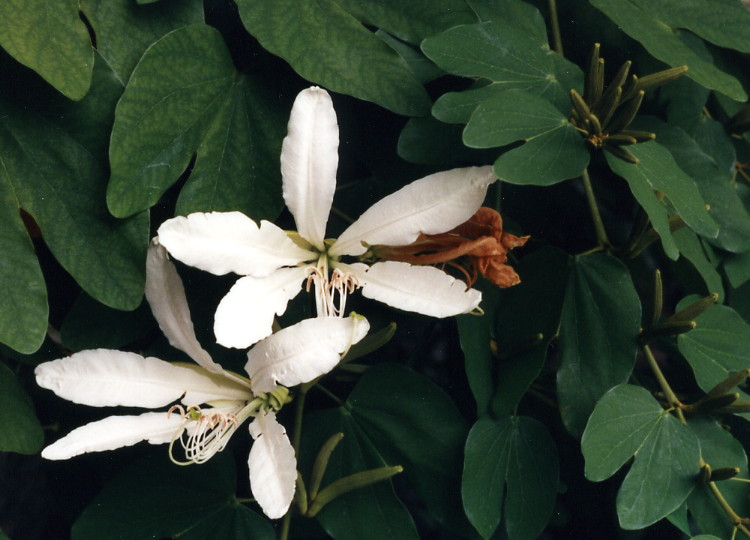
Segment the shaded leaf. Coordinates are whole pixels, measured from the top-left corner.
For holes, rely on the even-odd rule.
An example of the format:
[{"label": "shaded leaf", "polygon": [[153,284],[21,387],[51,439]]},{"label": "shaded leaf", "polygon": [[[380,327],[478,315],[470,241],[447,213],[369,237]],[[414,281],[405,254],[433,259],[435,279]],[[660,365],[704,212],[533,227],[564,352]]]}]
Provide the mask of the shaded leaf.
[{"label": "shaded leaf", "polygon": [[489,151],[480,151],[468,148],[463,144],[462,137],[463,126],[448,124],[441,122],[430,116],[422,118],[411,118],[404,127],[399,137],[397,150],[400,157],[413,163],[443,165],[454,165],[466,163],[479,163],[494,159],[494,155],[488,156]]},{"label": "shaded leaf", "polygon": [[691,262],[705,282],[707,293],[718,293],[720,303],[724,298],[724,289],[721,276],[709,259],[700,240],[697,235],[687,228],[683,228],[673,233],[673,237],[679,250],[681,255]]},{"label": "shaded leaf", "polygon": [[466,424],[455,405],[445,393],[426,379],[405,367],[394,364],[380,364],[367,371],[348,398],[347,404],[353,418],[390,462],[404,465],[404,473],[431,513],[440,521],[459,529],[465,522],[460,512],[460,502],[457,497],[460,480],[459,464],[467,430]]},{"label": "shaded leaf", "polygon": [[[418,535],[410,515],[396,496],[390,481],[384,481],[346,493],[326,505],[316,517],[328,534],[336,540],[379,540],[387,538],[416,540]],[[322,484],[323,488],[333,481],[364,470],[398,464],[387,462],[353,417],[343,407],[314,413],[305,417],[303,435],[303,451],[302,460],[311,463],[320,448],[329,437],[339,432],[344,433],[344,437],[331,455]],[[301,467],[304,476],[309,467]]]},{"label": "shaded leaf", "polygon": [[532,5],[520,0],[468,0],[468,4],[475,12],[482,22],[498,22],[510,25],[520,30],[527,36],[533,39],[543,48],[547,46],[547,29],[543,18],[539,11]]},{"label": "shaded leaf", "polygon": [[129,0],[80,0],[80,8],[92,26],[96,35],[97,52],[104,58],[115,74],[121,85],[125,86],[138,61],[149,46],[158,39],[174,29],[191,24],[203,22],[203,9],[202,2],[198,0],[169,1],[156,3],[152,5],[139,5]]},{"label": "shaded leaf", "polygon": [[576,257],[572,261],[562,311],[559,336],[560,364],[557,374],[557,390],[561,416],[566,427],[573,435],[580,435],[583,431],[589,416],[599,398],[611,388],[626,381],[632,370],[637,349],[636,338],[639,332],[641,317],[640,301],[631,280],[629,270],[617,258],[601,253]]},{"label": "shaded leaf", "polygon": [[134,72],[117,107],[110,148],[111,174],[106,200],[114,215],[127,216],[152,206],[184,172],[193,155],[197,154],[191,174],[178,199],[177,213],[240,210],[256,219],[275,218],[281,206],[278,158],[285,120],[269,91],[253,79],[237,73],[220,33],[209,26],[193,25],[173,31],[149,48]]},{"label": "shaded leaf", "polygon": [[[484,100],[510,89],[524,90],[533,95],[541,97],[550,102],[558,109],[567,113],[570,108],[568,93],[572,81],[579,91],[583,76],[578,68],[549,50],[545,41],[540,43],[537,30],[528,35],[529,29],[517,26],[510,20],[496,19],[491,22],[457,26],[422,42],[422,49],[428,57],[448,73],[467,77],[488,79],[490,83],[485,89]],[[439,113],[444,95],[436,103],[433,111],[436,117],[443,120]]]},{"label": "shaded leaf", "polygon": [[32,215],[39,226],[44,240],[60,263],[90,295],[106,305],[121,309],[133,309],[140,303],[143,292],[145,250],[148,239],[148,215],[142,214],[127,220],[115,220],[104,208],[104,171],[101,165],[75,141],[40,118],[0,101],[0,160],[3,170],[3,181],[9,183],[17,198],[18,205]]},{"label": "shaded leaf", "polygon": [[559,473],[556,446],[546,428],[534,419],[526,417],[512,416],[497,420],[481,419],[473,426],[466,442],[462,488],[464,508],[469,519],[483,538],[490,538],[502,520],[509,539],[535,539],[544,528],[553,510]]},{"label": "shaded leaf", "polygon": [[[238,0],[241,20],[250,33],[270,52],[283,58],[304,78],[331,90],[376,103],[399,114],[414,116],[426,115],[429,105],[427,93],[401,58],[387,45],[370,31],[340,3],[333,0],[301,4],[292,0],[279,0],[272,2],[258,2],[251,0]],[[357,1],[356,6],[366,5]]]},{"label": "shaded leaf", "polygon": [[605,155],[608,163],[612,170],[627,181],[634,196],[647,213],[655,230],[659,233],[665,253],[672,259],[677,259],[678,250],[674,242],[668,221],[670,212],[664,201],[660,200],[655,191],[662,193],[679,215],[692,230],[704,236],[716,238],[719,228],[707,210],[705,203],[693,180],[681,170],[668,150],[653,141],[648,143],[640,144],[629,147],[629,151],[641,161],[637,164],[626,163],[606,151]]},{"label": "shaded leaf", "polygon": [[62,0],[51,2],[44,0],[13,0],[0,3],[0,45],[18,61],[35,71],[65,96],[74,100],[82,99],[89,90],[94,62],[92,49],[87,28],[78,15],[76,0]]},{"label": "shaded leaf", "polygon": [[[693,330],[677,337],[678,348],[692,368],[698,385],[706,392],[733,373],[750,367],[750,326],[731,308],[715,304],[695,319],[698,326]],[[688,297],[676,306],[678,310],[694,301],[698,297]]]},{"label": "shaded leaf", "polygon": [[[641,0],[590,0],[591,4],[603,12],[626,33],[639,42],[655,57],[672,67],[688,65],[689,69],[686,75],[700,84],[723,93],[734,99],[744,101],[747,97],[738,80],[715,67],[712,63],[705,61],[680,39],[679,33],[670,21],[680,27],[680,16],[675,13],[693,10],[703,14],[704,28],[711,27],[721,33],[726,33],[725,24],[728,20],[743,21],[745,26],[750,22],[750,16],[740,3],[727,0],[708,1],[704,0],[691,0],[687,6],[685,2],[663,11],[655,8],[654,3]],[[664,16],[667,12],[673,14],[667,17],[674,20],[666,21]],[[705,16],[706,11],[710,11],[709,16]],[[718,12],[723,12],[724,16],[719,16]]]},{"label": "shaded leaf", "polygon": [[269,521],[239,503],[234,496],[236,470],[232,460],[227,454],[219,454],[203,465],[191,467],[178,467],[168,462],[166,456],[161,454],[159,459],[152,458],[140,459],[128,467],[110,481],[74,523],[72,530],[72,540],[98,540],[102,538],[126,538],[133,540],[173,537],[188,539],[223,540],[229,538],[240,540],[274,540],[276,535]]},{"label": "shaded leaf", "polygon": [[585,472],[587,479],[601,481],[611,476],[634,455],[635,459],[618,493],[617,508],[621,526],[626,529],[638,529],[646,527],[671,513],[681,505],[695,487],[700,466],[700,445],[695,435],[676,418],[663,409],[647,390],[638,386],[620,385],[607,392],[597,404],[589,420],[582,438],[581,446],[585,461]]},{"label": "shaded leaf", "polygon": [[15,375],[4,363],[0,362],[0,451],[7,452],[16,452],[26,454],[33,454],[40,450],[44,441],[44,434],[40,423],[36,416],[32,402],[19,383]]},{"label": "shaded leaf", "polygon": [[526,141],[523,145],[505,152],[495,161],[494,170],[503,181],[519,184],[550,185],[580,175],[589,162],[589,153],[581,136],[563,114],[545,100],[519,90],[509,90],[493,97],[479,105],[472,115],[464,132],[463,139],[466,145],[477,148],[497,147],[521,140]]}]

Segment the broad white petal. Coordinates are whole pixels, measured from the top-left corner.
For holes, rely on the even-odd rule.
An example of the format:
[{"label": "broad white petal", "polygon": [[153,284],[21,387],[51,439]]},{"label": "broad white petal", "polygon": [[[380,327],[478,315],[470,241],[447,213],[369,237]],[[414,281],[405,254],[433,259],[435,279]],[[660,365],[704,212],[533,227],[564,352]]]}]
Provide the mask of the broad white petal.
[{"label": "broad white petal", "polygon": [[285,515],[294,497],[297,472],[297,466],[294,451],[283,426],[277,422],[274,412],[260,413],[250,425],[250,432],[255,441],[251,449],[248,460],[251,489],[254,497],[266,515],[272,519],[278,519]]},{"label": "broad white petal", "polygon": [[179,401],[189,407],[209,403],[219,403],[226,404],[231,402],[234,406],[254,399],[249,383],[233,373],[224,371],[220,373],[210,373],[195,365],[178,363],[177,368],[194,371],[197,377],[195,382],[200,384],[195,384],[186,389],[185,395]]},{"label": "broad white petal", "polygon": [[332,256],[364,254],[367,248],[361,242],[371,245],[377,244],[395,246],[406,245],[416,240],[419,234],[436,234],[448,231],[469,219],[480,207],[485,197],[488,186],[497,180],[490,166],[455,169],[436,173],[415,181],[377,202],[349,227],[342,234],[329,251]]},{"label": "broad white petal", "polygon": [[185,217],[175,217],[163,223],[158,231],[159,242],[167,249],[172,256],[186,264],[217,275],[223,275],[231,272],[241,275],[265,276],[282,266],[294,265],[302,261],[316,259],[316,254],[303,249],[290,240],[282,229],[267,221],[261,221],[260,228],[250,218],[239,212],[213,212],[209,213],[193,213]]},{"label": "broad white petal", "polygon": [[365,283],[361,291],[365,297],[377,300],[395,308],[441,318],[469,312],[478,306],[481,300],[481,292],[474,289],[467,289],[465,283],[450,276],[437,268],[426,266],[413,266],[407,263],[390,261],[373,264],[365,273],[357,276]]},{"label": "broad white petal", "polygon": [[323,241],[336,183],[339,135],[336,115],[329,94],[321,88],[313,87],[302,91],[297,97],[291,111],[288,127],[288,133],[283,142],[281,157],[281,168],[284,200],[294,217],[300,234],[320,251],[324,249]]},{"label": "broad white petal", "polygon": [[209,355],[200,345],[196,338],[193,324],[191,319],[183,284],[174,266],[168,258],[165,248],[159,244],[158,239],[154,239],[148,249],[146,271],[145,296],[160,327],[172,346],[186,353],[199,365],[211,372],[219,373],[223,371],[220,365],[216,364]]},{"label": "broad white petal", "polygon": [[127,446],[131,446],[141,441],[145,440],[152,444],[168,443],[181,434],[182,430],[183,419],[178,415],[169,415],[165,412],[150,412],[137,416],[112,416],[99,421],[90,423],[75,429],[66,436],[47,447],[41,453],[42,457],[52,460],[64,460],[84,453],[111,450]]},{"label": "broad white petal", "polygon": [[343,317],[322,317],[307,319],[277,332],[257,344],[248,354],[248,361],[245,368],[251,378],[253,392],[270,392],[278,383],[287,386],[291,386],[310,381],[328,372],[339,363],[340,357],[351,345],[360,341],[368,333],[369,325],[366,319],[360,316]]},{"label": "broad white petal", "polygon": [[227,347],[246,348],[271,334],[274,315],[280,315],[284,313],[287,303],[298,294],[305,276],[306,269],[302,267],[282,268],[264,278],[245,277],[238,280],[219,304],[215,316],[214,330],[218,343]]},{"label": "broad white petal", "polygon": [[248,390],[229,380],[220,385],[206,372],[180,367],[152,357],[143,357],[134,353],[112,350],[98,349],[79,352],[68,357],[40,364],[35,370],[36,380],[40,386],[51,390],[61,397],[73,402],[93,406],[133,406],[151,408],[164,406],[181,398],[185,392],[193,391],[212,396],[212,399],[248,400]]}]

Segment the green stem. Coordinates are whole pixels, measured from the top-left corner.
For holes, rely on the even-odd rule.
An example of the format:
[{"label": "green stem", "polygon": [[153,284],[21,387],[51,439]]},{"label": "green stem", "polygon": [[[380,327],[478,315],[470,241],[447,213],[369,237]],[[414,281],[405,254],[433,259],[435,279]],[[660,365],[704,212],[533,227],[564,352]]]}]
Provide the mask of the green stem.
[{"label": "green stem", "polygon": [[599,211],[587,167],[581,175],[588,205],[591,212],[598,242],[600,248],[607,248],[611,245],[607,236],[601,216]]},{"label": "green stem", "polygon": [[557,9],[556,0],[550,0],[548,1],[553,37],[553,45],[554,51],[564,57],[563,45],[562,44]]},{"label": "green stem", "polygon": [[644,344],[641,348],[647,361],[659,384],[667,400],[670,407],[674,407],[677,411],[681,412],[680,403],[662,372],[651,351],[649,346]]}]

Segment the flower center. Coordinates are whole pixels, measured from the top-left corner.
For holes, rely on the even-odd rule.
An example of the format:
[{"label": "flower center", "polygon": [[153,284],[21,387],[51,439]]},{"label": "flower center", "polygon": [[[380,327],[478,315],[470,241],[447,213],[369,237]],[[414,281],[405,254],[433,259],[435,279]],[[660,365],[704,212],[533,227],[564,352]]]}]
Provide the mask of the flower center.
[{"label": "flower center", "polygon": [[327,254],[320,254],[317,266],[308,267],[307,272],[306,291],[310,291],[313,286],[315,290],[315,295],[317,315],[325,317],[331,316],[336,317],[344,317],[347,296],[362,285],[359,279],[354,275],[336,267],[329,273],[329,262]]}]

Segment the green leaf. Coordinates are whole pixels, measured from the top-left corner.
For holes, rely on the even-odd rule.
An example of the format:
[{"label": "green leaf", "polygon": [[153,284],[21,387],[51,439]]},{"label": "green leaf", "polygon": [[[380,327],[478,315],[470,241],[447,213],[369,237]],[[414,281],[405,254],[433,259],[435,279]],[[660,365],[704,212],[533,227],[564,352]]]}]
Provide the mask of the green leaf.
[{"label": "green leaf", "polygon": [[178,467],[168,461],[165,454],[160,454],[158,459],[152,458],[140,459],[128,467],[110,481],[74,523],[71,536],[73,540],[98,540],[104,538],[126,538],[133,540],[173,537],[188,539],[223,540],[229,538],[240,540],[275,540],[275,533],[269,521],[240,504],[235,497],[235,479],[237,474],[248,474],[236,470],[232,459],[226,454],[220,454],[200,466]]},{"label": "green leaf", "polygon": [[462,488],[464,508],[469,519],[483,538],[490,538],[497,528],[502,517],[505,531],[510,539],[535,539],[544,528],[553,510],[559,473],[557,453],[554,441],[544,426],[532,418],[512,416],[497,420],[481,419],[472,427],[466,442]]},{"label": "green leaf", "polygon": [[[697,383],[703,391],[708,391],[733,373],[750,367],[750,359],[747,354],[750,349],[750,326],[731,308],[720,305],[714,305],[696,318],[697,327],[689,332],[679,335],[677,341],[679,350],[692,367]],[[691,297],[684,300],[677,306],[678,310],[697,298]]]},{"label": "green leaf", "polygon": [[[541,97],[550,102],[560,111],[568,112],[570,105],[568,94],[572,77],[564,72],[573,72],[572,80],[578,90],[583,79],[579,69],[569,62],[559,59],[557,54],[548,49],[546,42],[540,43],[536,31],[529,36],[527,29],[517,26],[511,21],[497,19],[491,22],[457,26],[422,42],[422,49],[428,57],[448,73],[473,78],[481,78],[491,81],[484,98],[512,89],[524,90],[533,95]],[[441,97],[435,105],[436,110],[440,109]],[[443,119],[437,112],[436,117]]]},{"label": "green leaf", "polygon": [[563,422],[571,433],[578,436],[583,432],[586,422],[598,399],[611,388],[626,381],[632,371],[637,348],[636,338],[639,332],[641,317],[640,302],[627,269],[619,259],[600,253],[580,256],[572,260],[562,311],[559,337],[560,365],[557,374],[558,401]]},{"label": "green leaf", "polygon": [[[639,119],[637,129],[644,129],[656,133],[658,142],[669,151],[680,168],[694,180],[702,197],[709,206],[709,213],[719,226],[718,237],[708,238],[710,242],[724,249],[735,252],[747,249],[747,240],[750,236],[750,215],[740,199],[732,178],[735,157],[733,151],[719,162],[706,151],[702,147],[695,138],[679,128],[668,125],[653,118],[643,120]],[[718,140],[724,139],[731,148],[731,144],[721,125],[718,133],[712,127],[715,123],[709,124],[702,120],[694,126],[692,132],[696,135],[708,132],[711,140],[705,142],[715,148]],[[727,151],[718,150],[719,156]]]},{"label": "green leaf", "polygon": [[[569,268],[569,257],[560,249],[545,247],[522,259],[516,269],[522,281],[517,285],[499,292],[495,332],[500,358],[497,362],[497,382],[492,403],[492,412],[496,417],[512,414],[520,400],[539,373],[545,361],[549,343],[558,333]],[[540,341],[534,338],[541,334]],[[532,311],[528,306],[536,306]]]},{"label": "green leaf", "polygon": [[115,220],[104,207],[104,169],[92,156],[70,137],[36,116],[0,101],[0,162],[2,166],[2,179],[14,193],[19,206],[29,213],[39,225],[44,240],[58,261],[90,295],[106,305],[120,309],[133,309],[139,305],[143,294],[145,251],[148,240],[148,215],[142,214],[127,220]]},{"label": "green leaf", "polygon": [[110,308],[97,302],[85,293],[81,293],[71,307],[60,328],[62,341],[67,349],[74,351],[99,348],[114,349],[124,346],[143,336],[149,329],[153,328],[153,323],[147,303],[143,302],[135,311],[121,311]]},{"label": "green leaf", "polygon": [[51,3],[46,0],[0,1],[0,45],[13,57],[36,72],[65,96],[74,100],[79,100],[85,96],[90,87],[94,60],[93,51],[86,26],[79,17],[76,0],[59,0]]},{"label": "green leaf", "polygon": [[177,205],[177,213],[239,210],[256,219],[275,219],[281,207],[279,157],[285,119],[268,90],[256,80],[237,73],[220,33],[210,26],[194,25],[174,30],[149,48],[134,72],[117,107],[110,148],[111,174],[106,200],[113,215],[126,216],[153,206],[168,188],[183,174],[193,155],[197,154],[190,178],[182,190]]},{"label": "green leaf", "polygon": [[527,36],[533,39],[543,48],[547,46],[547,29],[543,17],[535,7],[525,2],[518,0],[468,0],[468,3],[482,22],[493,22],[504,23],[520,30]]},{"label": "green leaf", "polygon": [[190,24],[203,22],[203,8],[201,0],[168,1],[146,6],[136,4],[130,0],[80,0],[80,8],[93,28],[96,35],[97,50],[114,72],[121,85],[125,86],[138,61],[149,46],[170,31]]},{"label": "green leaf", "polygon": [[[418,535],[410,515],[396,496],[390,481],[384,481],[349,492],[326,505],[316,517],[328,534],[336,540],[379,540],[386,538],[416,540]],[[321,487],[346,476],[369,469],[398,464],[394,462],[387,462],[374,443],[362,429],[352,415],[344,407],[313,413],[304,419],[302,460],[309,464],[300,468],[304,475],[319,449],[328,438],[338,432],[344,433],[344,437],[331,455]]]},{"label": "green leaf", "polygon": [[465,422],[452,400],[440,389],[424,378],[405,367],[394,364],[380,364],[367,371],[348,398],[347,405],[353,418],[376,446],[390,461],[404,466],[404,473],[429,510],[439,520],[459,529],[465,522],[460,512],[460,502],[457,495],[460,481],[460,463],[464,441],[468,430]]},{"label": "green leaf", "polygon": [[465,368],[468,382],[477,405],[477,412],[480,415],[488,410],[494,390],[493,377],[493,367],[494,361],[490,348],[492,319],[486,315],[480,317],[468,314],[456,317],[461,347],[464,357]]},{"label": "green leaf", "polygon": [[695,435],[676,418],[663,409],[645,388],[621,384],[607,392],[597,404],[589,420],[580,443],[585,460],[585,475],[591,481],[601,481],[609,477],[635,454],[635,459],[618,493],[617,508],[620,524],[625,529],[641,529],[670,514],[684,502],[696,485],[700,464],[700,445]]},{"label": "green leaf", "polygon": [[[48,309],[45,282],[31,241],[28,236],[19,212],[20,203],[6,174],[3,170],[0,174],[0,252],[4,253],[0,261],[0,341],[20,352],[28,354],[33,352],[41,346],[47,330]],[[0,165],[4,161],[0,152]]]},{"label": "green leaf", "polygon": [[409,2],[403,2],[399,0],[381,0],[377,3],[366,0],[339,0],[341,7],[363,23],[380,28],[406,42],[418,44],[425,38],[448,28],[461,24],[475,22],[477,18],[463,0],[413,0]]},{"label": "green leaf", "polygon": [[397,150],[400,157],[412,163],[439,165],[455,165],[465,163],[479,163],[494,159],[494,155],[487,155],[490,151],[480,151],[468,148],[462,143],[462,126],[443,123],[431,116],[422,118],[411,118],[404,127],[399,137]]},{"label": "green leaf", "polygon": [[467,146],[478,148],[498,147],[524,139],[525,144],[504,153],[495,161],[494,170],[503,181],[519,184],[551,185],[580,175],[589,162],[589,153],[582,138],[566,117],[547,101],[520,90],[509,90],[486,100],[477,107],[465,129],[463,139]]},{"label": "green leaf", "polygon": [[[714,469],[725,467],[739,467],[741,471],[738,478],[748,478],[747,457],[741,443],[725,428],[711,418],[693,418],[688,424],[698,438],[701,448],[702,458]],[[730,538],[733,528],[726,514],[707,485],[699,484],[688,499],[688,508],[693,519],[701,532],[714,534],[721,538]],[[746,516],[750,510],[749,488],[747,483],[735,481],[720,482],[717,486],[733,509],[740,515]]]},{"label": "green leaf", "polygon": [[681,255],[693,265],[705,282],[707,293],[718,293],[720,302],[724,300],[724,289],[721,276],[716,269],[708,257],[700,240],[697,235],[687,228],[683,228],[673,233],[673,237],[679,250]]},{"label": "green leaf", "polygon": [[655,141],[629,146],[629,151],[641,161],[637,164],[627,163],[605,151],[605,155],[608,163],[612,170],[627,181],[634,196],[647,213],[655,230],[659,233],[666,254],[673,259],[677,258],[678,250],[671,233],[669,223],[669,208],[656,195],[655,190],[664,194],[665,198],[689,227],[697,233],[707,237],[716,238],[719,229],[706,208],[705,203],[693,180],[681,170],[668,150]]},{"label": "green leaf", "polygon": [[[247,30],[270,52],[284,59],[304,78],[332,90],[375,103],[399,114],[424,117],[429,109],[429,99],[427,93],[398,54],[365,27],[359,19],[334,0],[324,0],[314,3],[300,3],[293,0],[279,0],[272,2],[259,2],[252,0],[239,0],[240,17]],[[388,2],[395,7],[396,2]]]},{"label": "green leaf", "polygon": [[750,280],[750,251],[738,254],[730,254],[725,257],[724,262],[724,269],[731,285],[734,288],[738,288]]},{"label": "green leaf", "polygon": [[16,452],[26,454],[33,454],[40,450],[44,441],[44,434],[40,423],[36,416],[32,402],[19,383],[15,375],[4,363],[0,361],[0,427],[0,452]]},{"label": "green leaf", "polygon": [[[654,7],[654,3],[641,0],[590,0],[591,4],[603,12],[626,33],[639,42],[655,57],[672,67],[687,65],[689,69],[686,75],[705,87],[719,91],[734,99],[744,101],[748,98],[738,80],[715,67],[712,63],[705,61],[680,39],[680,34],[668,21],[664,20],[664,14]],[[687,4],[675,5],[670,11],[688,11],[694,8],[700,8],[700,13],[710,10],[709,16],[703,16],[704,27],[713,26],[718,32],[726,33],[725,24],[734,17],[736,21],[744,21],[745,27],[750,21],[750,16],[738,2],[731,9],[726,8],[733,0],[708,1],[704,0],[692,0]],[[678,15],[673,15],[670,19],[675,17],[674,23],[681,22]],[[720,16],[717,12],[723,12],[726,16]]]}]

